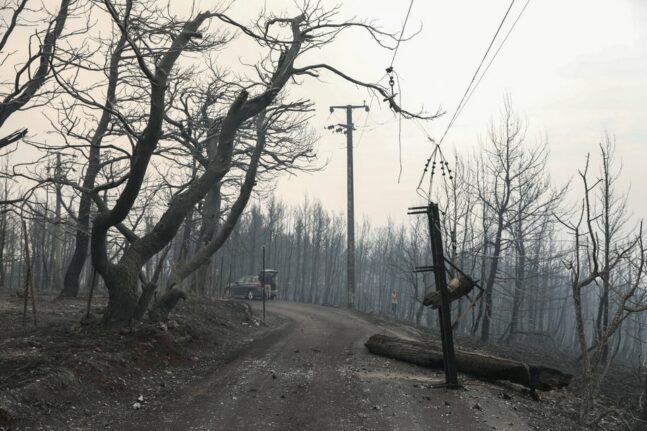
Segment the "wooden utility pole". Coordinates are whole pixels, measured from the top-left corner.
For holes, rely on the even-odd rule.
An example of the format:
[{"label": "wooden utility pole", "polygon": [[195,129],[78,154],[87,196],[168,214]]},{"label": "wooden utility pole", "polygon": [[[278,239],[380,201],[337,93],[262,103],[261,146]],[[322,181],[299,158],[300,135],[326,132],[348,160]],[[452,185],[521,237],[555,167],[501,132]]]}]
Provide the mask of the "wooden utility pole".
[{"label": "wooden utility pole", "polygon": [[355,297],[355,249],[354,226],[354,195],[353,172],[353,134],[354,126],[352,116],[353,109],[364,109],[367,113],[370,109],[365,103],[361,105],[330,106],[330,112],[333,113],[335,109],[342,109],[346,110],[346,124],[341,123],[336,125],[346,134],[347,140],[347,272],[348,308],[353,308]]}]

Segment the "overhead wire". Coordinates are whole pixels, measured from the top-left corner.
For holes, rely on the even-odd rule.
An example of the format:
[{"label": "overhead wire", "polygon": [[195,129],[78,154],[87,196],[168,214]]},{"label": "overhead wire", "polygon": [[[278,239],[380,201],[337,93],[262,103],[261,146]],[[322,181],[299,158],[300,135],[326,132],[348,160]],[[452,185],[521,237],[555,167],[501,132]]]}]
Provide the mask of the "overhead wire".
[{"label": "overhead wire", "polygon": [[[401,42],[404,36],[404,32],[413,6],[414,0],[411,0],[403,24],[389,67],[387,70],[387,74],[392,73],[396,76],[398,91],[398,102],[399,106],[402,106],[402,94],[399,75],[394,71],[393,66]],[[399,185],[403,171],[402,156],[402,115],[397,113],[398,117],[398,149],[399,169],[397,182]],[[396,97],[393,93],[393,82],[391,76],[391,84],[392,92],[391,97]]]},{"label": "overhead wire", "polygon": [[412,8],[414,0],[411,0],[409,6],[400,34],[398,41],[394,50],[394,52],[389,67],[392,67],[394,63],[398,50],[404,34],[404,31],[406,27]]},{"label": "overhead wire", "polygon": [[529,4],[531,0],[527,0],[525,4],[515,20],[508,31],[506,35],[497,49],[490,60],[488,64],[467,97],[465,102],[458,113],[460,116],[460,112],[467,104],[478,87],[481,81],[488,71],[507,40],[525,11]]},{"label": "overhead wire", "polygon": [[[362,127],[362,130],[359,137],[357,145],[359,146],[359,145],[362,141],[363,136],[367,125],[370,114],[370,111],[373,105],[374,99],[375,101],[376,95],[372,92],[370,92],[371,98],[369,103],[368,110],[366,113],[364,123]],[[379,85],[387,75],[386,72],[376,83],[376,85]]]},{"label": "overhead wire", "polygon": [[[452,179],[451,171],[440,147],[446,136],[463,109],[468,102],[485,75],[526,9],[531,0],[528,0],[513,23],[503,40],[490,60],[483,72],[477,80],[476,79],[488,56],[515,3],[516,0],[512,0],[475,72],[460,101],[456,108],[456,110],[443,134],[437,143],[432,139],[421,124],[417,123],[430,141],[435,144],[431,154],[427,160],[416,191],[420,196],[425,197],[421,188],[426,173],[429,168],[429,164],[433,161],[430,174],[429,189],[426,195],[427,200],[430,201],[432,190],[434,173],[436,165],[436,160],[439,156],[443,178],[446,174],[443,168],[446,167],[450,180]],[[472,309],[485,293],[482,288],[481,291],[477,296],[470,300],[470,303],[466,310],[460,315],[452,325],[452,329],[467,315],[468,311]]]},{"label": "overhead wire", "polygon": [[[407,23],[409,22],[409,16],[411,16],[411,10],[413,7],[413,0],[411,0],[402,24],[402,28],[400,31],[400,36],[398,37],[398,41],[393,50],[393,55],[384,75],[380,79],[380,83],[388,74],[390,78],[389,82],[391,85],[391,98],[395,97],[393,86],[393,75],[395,73],[398,84],[398,93],[399,97],[398,102],[402,107],[402,92],[400,89],[400,77],[393,71],[393,63],[395,62],[395,58],[398,54],[398,50],[400,47],[400,43],[404,37],[404,32],[407,27]],[[398,115],[398,157],[399,163],[398,180],[398,184],[400,183],[400,179],[402,176],[402,115]],[[371,104],[373,103],[373,99],[371,99]],[[362,136],[360,135],[360,141]],[[369,106],[369,111],[371,107]]]},{"label": "overhead wire", "polygon": [[516,0],[512,0],[492,39],[491,40],[489,45],[470,81],[459,103],[453,116],[439,141],[439,145],[441,144],[454,123],[462,106],[465,101],[472,86],[475,82],[478,74],[485,61],[495,42],[497,37],[501,30]]},{"label": "overhead wire", "polygon": [[[414,0],[411,0],[396,44],[392,57],[386,72],[377,82],[378,85],[387,75],[393,72],[393,67],[399,48],[401,41],[402,41],[411,12]],[[399,167],[398,182],[399,184],[402,173],[402,153],[401,132],[402,126],[401,122],[402,118],[400,114],[398,121],[399,161]],[[364,123],[363,128],[358,141],[358,145],[361,143],[366,125],[368,121],[369,114],[367,113]],[[369,113],[375,99],[375,95],[373,93],[368,107]],[[401,104],[401,94],[399,80],[396,73],[398,84],[399,101]],[[391,97],[395,97],[393,93]]]},{"label": "overhead wire", "polygon": [[[397,182],[399,185],[403,171],[402,156],[402,116],[398,114],[398,145],[399,167],[398,178]],[[396,71],[395,73],[399,97],[398,102],[399,106],[402,106],[402,94],[399,75]]]},{"label": "overhead wire", "polygon": [[[529,4],[530,0],[527,1],[493,56],[481,75],[479,74],[501,31],[516,1],[512,0],[498,26],[496,31],[489,44],[487,49],[473,75],[451,119],[437,144],[431,154],[426,161],[421,177],[416,189],[417,192],[420,196],[425,197],[421,192],[421,186],[430,164],[438,147],[441,145],[451,128],[471,97],[503,46],[514,28]],[[431,190],[426,196],[427,200],[430,200]],[[432,139],[427,134],[428,139]]]}]

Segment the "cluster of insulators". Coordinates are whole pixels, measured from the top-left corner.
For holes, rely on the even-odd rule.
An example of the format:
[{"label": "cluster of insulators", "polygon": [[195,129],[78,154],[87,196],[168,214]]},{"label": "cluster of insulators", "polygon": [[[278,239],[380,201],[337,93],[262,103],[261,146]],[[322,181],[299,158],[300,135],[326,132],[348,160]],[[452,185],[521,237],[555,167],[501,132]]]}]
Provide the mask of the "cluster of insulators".
[{"label": "cluster of insulators", "polygon": [[[452,170],[449,167],[449,163],[443,160],[439,160],[442,176],[448,176],[450,180],[453,180]],[[431,159],[428,159],[425,164],[424,170],[425,174],[429,169],[429,165],[431,162],[431,176],[435,175],[436,168],[437,164],[436,160],[431,161]]]}]

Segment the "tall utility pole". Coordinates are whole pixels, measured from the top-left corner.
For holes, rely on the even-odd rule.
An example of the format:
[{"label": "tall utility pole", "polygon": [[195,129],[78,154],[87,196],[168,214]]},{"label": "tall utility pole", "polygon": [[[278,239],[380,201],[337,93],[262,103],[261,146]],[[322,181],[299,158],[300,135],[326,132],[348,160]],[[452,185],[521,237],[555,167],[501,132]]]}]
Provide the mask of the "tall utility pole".
[{"label": "tall utility pole", "polygon": [[354,196],[353,173],[353,134],[354,126],[352,117],[353,109],[363,109],[368,113],[369,107],[364,103],[361,105],[330,106],[331,115],[335,109],[345,109],[347,119],[345,124],[341,123],[336,125],[346,134],[347,140],[347,278],[348,300],[348,308],[353,308],[355,291],[355,250],[354,227]]}]

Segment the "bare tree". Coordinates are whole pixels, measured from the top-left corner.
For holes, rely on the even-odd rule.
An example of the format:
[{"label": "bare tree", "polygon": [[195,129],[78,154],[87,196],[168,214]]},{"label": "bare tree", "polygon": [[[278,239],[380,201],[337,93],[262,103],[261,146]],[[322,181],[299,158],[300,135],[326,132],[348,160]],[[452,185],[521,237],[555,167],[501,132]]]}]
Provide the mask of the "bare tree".
[{"label": "bare tree", "polygon": [[[602,212],[597,222],[601,231],[603,240],[600,246],[602,254],[602,267],[610,267],[613,250],[619,246],[618,241],[621,237],[621,231],[627,222],[626,205],[626,195],[618,193],[615,187],[621,168],[614,172],[615,140],[606,133],[604,142],[600,144],[601,165],[600,190],[598,194]],[[599,333],[606,330],[609,324],[610,313],[609,304],[609,296],[611,288],[610,272],[606,272],[601,275],[602,287],[596,320],[596,328]],[[608,346],[605,346],[601,360],[606,362],[608,354]]]},{"label": "bare tree", "polygon": [[[532,188],[535,177],[544,167],[546,158],[545,146],[528,147],[525,143],[525,126],[512,109],[510,99],[505,97],[501,121],[499,126],[492,124],[489,131],[487,145],[478,163],[477,170],[481,171],[485,182],[478,181],[474,186],[479,202],[483,207],[483,216],[493,220],[493,232],[485,233],[488,265],[483,297],[484,309],[481,324],[481,340],[489,341],[493,312],[493,294],[503,253],[511,244],[510,231],[515,224],[523,223],[534,212],[524,213],[529,205],[539,205],[543,192],[535,199],[528,201],[525,195]],[[535,189],[544,192],[541,188]]]},{"label": "bare tree", "polygon": [[[95,182],[101,168],[101,145],[112,124],[112,114],[115,110],[117,86],[119,81],[120,63],[123,51],[126,45],[126,32],[122,32],[112,50],[112,54],[108,56],[109,60],[105,70],[107,81],[105,102],[95,129],[89,136],[79,136],[72,125],[76,122],[64,123],[61,131],[66,137],[75,136],[84,141],[88,141],[89,148],[87,157],[88,161],[82,183],[82,188],[76,216],[76,241],[73,255],[65,273],[63,288],[60,293],[59,297],[77,297],[79,290],[79,278],[87,257],[89,244],[90,219]],[[124,16],[119,25],[127,28],[129,24],[130,13],[132,8],[132,1],[126,1]],[[73,90],[69,92],[74,97],[81,97]],[[64,85],[63,88],[69,89],[72,88]],[[73,52],[71,56],[77,55]]]},{"label": "bare tree", "polygon": [[[132,27],[123,26],[122,12],[111,2],[106,0],[105,5],[122,32],[127,33],[127,43],[137,61],[139,73],[145,77],[150,93],[150,107],[143,132],[137,132],[126,122],[121,122],[131,137],[133,149],[126,178],[112,208],[97,214],[92,227],[91,246],[93,264],[105,281],[109,294],[109,303],[103,320],[108,324],[123,324],[131,320],[137,303],[138,279],[143,265],[165,247],[174,237],[186,216],[218,182],[222,181],[231,169],[236,138],[243,126],[275,103],[280,91],[295,77],[317,75],[319,71],[325,70],[357,85],[361,85],[386,97],[390,96],[387,89],[378,85],[361,82],[326,64],[317,64],[297,67],[294,62],[305,52],[332,42],[339,33],[345,29],[358,27],[368,31],[379,41],[385,38],[395,41],[395,36],[384,33],[367,24],[350,22],[335,23],[330,21],[335,14],[309,4],[297,17],[264,17],[252,27],[243,26],[220,12],[205,12],[184,23],[175,35],[164,32],[158,34],[156,47],[153,57],[157,59],[152,66],[145,50],[149,46],[138,43],[142,36],[136,38],[131,35]],[[133,241],[116,263],[110,261],[107,250],[108,231],[125,220],[139,195],[152,156],[162,138],[167,114],[167,88],[172,86],[175,65],[184,50],[198,51],[200,47],[194,40],[200,37],[199,29],[204,22],[211,19],[217,19],[249,36],[270,52],[259,68],[261,81],[238,91],[223,117],[213,120],[207,139],[217,142],[215,155],[209,159],[202,173],[174,196],[151,231]],[[198,268],[219,248],[235,225],[236,216],[230,222],[225,220],[216,237],[197,251],[190,264],[183,265],[183,271],[174,271],[171,286]],[[414,116],[393,103],[392,109],[404,116]],[[273,31],[277,26],[289,29],[289,37]],[[240,206],[247,201],[242,197]],[[232,208],[230,215],[237,213]],[[170,44],[164,46],[165,39]]]},{"label": "bare tree", "polygon": [[[608,261],[600,256],[601,251],[599,243],[600,231],[595,222],[599,215],[595,214],[592,205],[592,193],[602,180],[590,185],[588,175],[590,157],[587,156],[585,167],[579,174],[582,183],[584,197],[577,217],[574,222],[559,219],[573,238],[574,245],[571,257],[564,260],[564,265],[570,276],[570,287],[574,305],[576,333],[581,353],[581,362],[583,385],[583,393],[579,416],[580,422],[590,424],[597,422],[601,416],[591,418],[590,414],[593,408],[593,401],[609,368],[609,362],[605,360],[605,352],[610,341],[623,322],[629,315],[647,310],[647,304],[644,291],[645,249],[643,242],[642,222],[636,232],[617,242],[619,246],[610,252]],[[589,347],[590,343],[587,336],[587,318],[584,313],[583,302],[583,293],[585,288],[597,284],[598,280],[612,279],[608,276],[618,270],[623,261],[629,262],[628,273],[617,279],[622,283],[608,284],[608,293],[613,296],[614,309],[604,329],[596,331],[593,348]],[[583,248],[582,237],[586,238],[588,243]],[[602,238],[607,230],[602,227]]]},{"label": "bare tree", "polygon": [[[40,91],[50,76],[50,69],[55,53],[56,45],[61,37],[65,24],[75,0],[60,0],[58,12],[45,30],[37,30],[34,36],[29,38],[28,48],[24,51],[28,53],[28,58],[16,67],[12,79],[2,82],[0,93],[0,128],[4,125],[8,118],[17,111],[27,108],[29,103],[40,96]],[[0,9],[7,10],[12,10],[9,22],[3,21],[2,36],[0,36],[0,64],[11,63],[6,60],[14,53],[5,51],[8,43],[20,27],[36,17],[27,15],[38,14],[41,21],[46,9],[33,10],[28,7],[28,0],[3,0]],[[22,138],[26,133],[26,128],[18,132],[10,134],[0,142],[0,148]],[[38,106],[45,102],[41,101],[34,104]],[[37,48],[33,50],[33,44],[37,44]],[[45,101],[49,100],[46,96]]]}]

